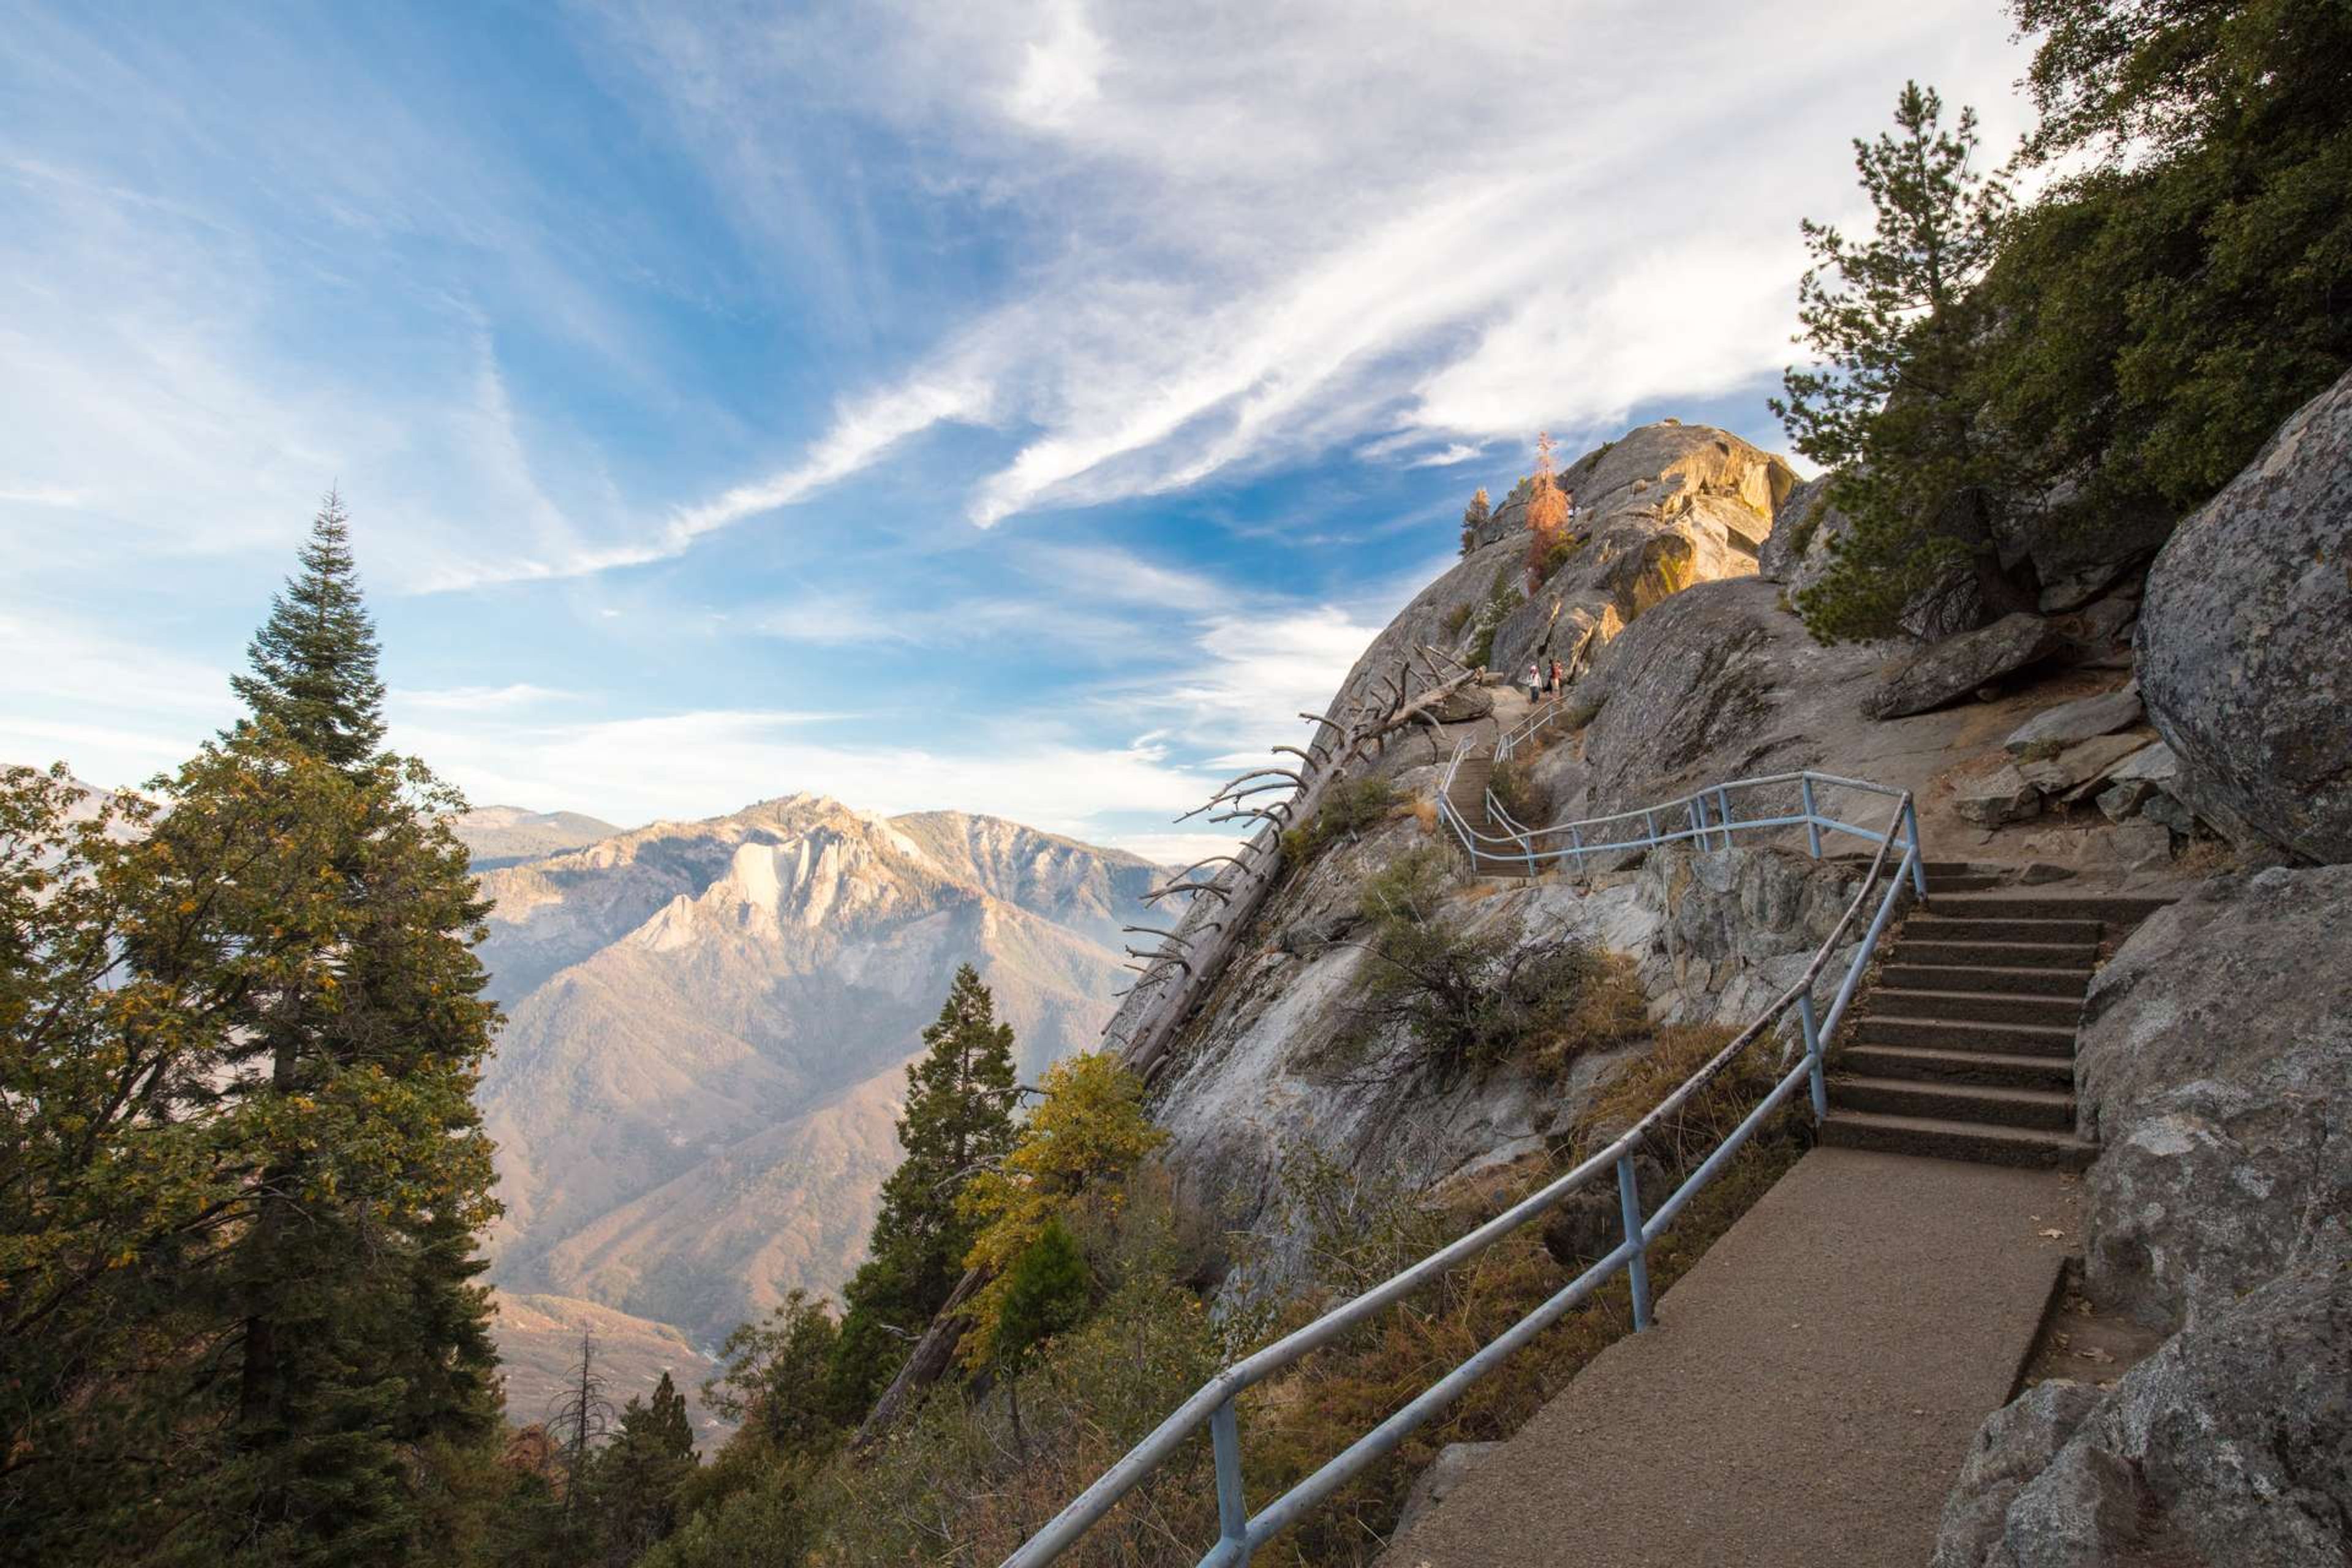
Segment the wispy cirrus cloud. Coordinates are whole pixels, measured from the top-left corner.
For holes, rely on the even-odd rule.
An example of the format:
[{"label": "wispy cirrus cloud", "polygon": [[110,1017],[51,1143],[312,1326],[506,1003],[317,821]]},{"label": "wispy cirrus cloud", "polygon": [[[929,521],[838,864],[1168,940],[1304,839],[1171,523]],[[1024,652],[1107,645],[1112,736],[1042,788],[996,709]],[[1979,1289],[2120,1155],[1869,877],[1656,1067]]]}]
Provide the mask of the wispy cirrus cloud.
[{"label": "wispy cirrus cloud", "polygon": [[[1041,243],[1022,281],[945,333],[932,357],[873,400],[949,375],[958,398],[908,400],[908,419],[980,420],[1024,433],[1009,454],[971,479],[964,514],[983,528],[1032,510],[1160,493],[1293,456],[1322,440],[1402,433],[1442,443],[1418,462],[1442,467],[1541,426],[1589,433],[1658,399],[1712,397],[1752,384],[1787,361],[1798,215],[1851,205],[1846,139],[1880,121],[1905,76],[1934,72],[1952,97],[1982,100],[1996,145],[2019,120],[2005,90],[2018,61],[1999,16],[1975,0],[1941,0],[1895,10],[1852,0],[1791,15],[1717,0],[1667,19],[1629,0],[1440,8],[1305,5],[1240,14],[1223,6],[1062,4],[893,6],[779,20],[748,5],[646,26],[649,81],[729,143],[758,139],[763,101],[837,92],[851,60],[887,67],[894,92],[829,100],[898,134],[958,149],[943,182],[1059,240]],[[1659,96],[1654,66],[1664,31],[1674,38],[1673,107]],[[1758,61],[1775,61],[1768,112],[1759,112]],[[752,516],[761,491],[751,486],[721,510]]]}]

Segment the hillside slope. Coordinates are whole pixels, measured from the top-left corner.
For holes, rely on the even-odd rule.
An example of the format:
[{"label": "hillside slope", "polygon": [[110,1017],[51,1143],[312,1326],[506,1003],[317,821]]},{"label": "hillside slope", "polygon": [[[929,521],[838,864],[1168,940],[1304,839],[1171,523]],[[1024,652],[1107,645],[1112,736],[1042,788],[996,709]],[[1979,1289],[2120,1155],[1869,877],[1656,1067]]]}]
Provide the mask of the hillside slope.
[{"label": "hillside slope", "polygon": [[904,1073],[958,963],[974,963],[1018,1034],[1024,1075],[1094,1041],[1124,974],[1112,942],[1157,873],[1148,862],[990,818],[940,812],[887,820],[815,795],[793,795],[703,823],[662,823],[482,877],[495,908],[483,953],[509,1018],[479,1096],[499,1154],[504,1217],[494,1236],[495,1279],[509,1289],[581,1297],[715,1338],[794,1289],[834,1289],[859,1258],[880,1182],[898,1157],[893,1131]]}]

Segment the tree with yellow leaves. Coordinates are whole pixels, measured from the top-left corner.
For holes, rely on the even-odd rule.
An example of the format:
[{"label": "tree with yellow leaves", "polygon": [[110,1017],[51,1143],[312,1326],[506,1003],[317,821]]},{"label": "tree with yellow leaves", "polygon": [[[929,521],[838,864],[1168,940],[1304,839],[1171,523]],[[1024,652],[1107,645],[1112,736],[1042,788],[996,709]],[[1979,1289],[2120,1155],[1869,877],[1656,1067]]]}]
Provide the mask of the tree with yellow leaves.
[{"label": "tree with yellow leaves", "polygon": [[988,1363],[998,1348],[1000,1325],[1020,1263],[1055,1226],[1086,1202],[1098,1200],[1115,1210],[1120,1200],[1115,1185],[1167,1137],[1148,1120],[1141,1107],[1142,1082],[1105,1053],[1069,1058],[1048,1069],[1041,1085],[1043,1097],[1000,1166],[975,1176],[958,1199],[958,1207],[979,1229],[966,1262],[991,1278],[971,1299],[962,1355],[975,1370]]}]

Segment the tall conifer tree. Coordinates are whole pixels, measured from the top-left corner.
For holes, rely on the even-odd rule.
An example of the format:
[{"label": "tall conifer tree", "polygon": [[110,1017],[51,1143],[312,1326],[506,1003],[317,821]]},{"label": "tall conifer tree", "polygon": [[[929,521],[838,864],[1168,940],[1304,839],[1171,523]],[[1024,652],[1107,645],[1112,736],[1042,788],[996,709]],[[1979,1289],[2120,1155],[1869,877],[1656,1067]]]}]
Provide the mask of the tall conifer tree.
[{"label": "tall conifer tree", "polygon": [[922,1032],[928,1052],[909,1068],[906,1110],[897,1127],[905,1158],[884,1185],[881,1209],[871,1234],[868,1259],[845,1290],[846,1307],[835,1360],[834,1403],[846,1419],[862,1413],[897,1368],[908,1337],[919,1333],[953,1289],[974,1233],[971,1222],[957,1212],[956,1197],[976,1171],[1002,1157],[1014,1143],[1013,1103],[1016,1091],[1013,1029],[994,1017],[992,997],[972,965],[960,966],[938,1018]]},{"label": "tall conifer tree", "polygon": [[1970,293],[1993,260],[2011,203],[2007,184],[1974,167],[1978,139],[1975,111],[1964,108],[1948,130],[1938,94],[1910,82],[1897,98],[1895,134],[1854,142],[1857,172],[1876,217],[1872,234],[1858,239],[1809,219],[1801,226],[1814,260],[1800,286],[1800,342],[1821,359],[1819,368],[1786,372],[1783,398],[1770,401],[1801,453],[1836,471],[1830,499],[1855,520],[1825,578],[1798,597],[1808,626],[1825,639],[1889,636],[1919,595],[1948,584],[1974,587],[1965,604],[2013,608],[1992,529],[2001,497],[2000,452],[1982,426],[1980,391],[1971,377],[1980,355],[1980,307]]},{"label": "tall conifer tree", "polygon": [[310,536],[299,552],[299,569],[273,601],[269,616],[248,647],[251,673],[232,677],[232,686],[257,720],[274,721],[290,738],[340,768],[355,768],[374,753],[382,742],[383,687],[378,672],[376,634],[362,600],[349,536],[349,519],[335,490],[330,490],[313,521]]}]

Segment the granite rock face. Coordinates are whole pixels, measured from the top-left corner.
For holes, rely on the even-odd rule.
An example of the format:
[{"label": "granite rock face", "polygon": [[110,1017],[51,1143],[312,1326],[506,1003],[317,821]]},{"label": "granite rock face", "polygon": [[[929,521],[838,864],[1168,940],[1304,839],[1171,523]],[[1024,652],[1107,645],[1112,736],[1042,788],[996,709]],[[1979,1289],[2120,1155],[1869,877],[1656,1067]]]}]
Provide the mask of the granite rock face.
[{"label": "granite rock face", "polygon": [[2091,1293],[2160,1327],[2192,1322],[2277,1272],[2329,1216],[2352,1214],[2352,865],[2299,871],[2284,868],[2215,879],[2141,924],[2096,978],[2087,1001],[2076,1060],[2080,1132],[2104,1146],[2084,1181]]},{"label": "granite rock face", "polygon": [[1864,716],[1882,721],[1927,711],[1947,705],[2053,656],[2067,646],[2063,631],[2050,621],[2019,611],[1987,626],[1927,646],[1910,658],[1864,700]]},{"label": "granite rock face", "polygon": [[2181,759],[2177,795],[2199,815],[2242,844],[2256,835],[2314,862],[2352,861],[2352,374],[2291,416],[2254,461],[2215,498],[2180,524],[2152,568],[2137,635],[2140,681],[2150,717]]},{"label": "granite rock face", "polygon": [[1947,1506],[1934,1568],[2125,1568],[2158,1564],[2262,1564],[2268,1568],[2332,1568],[2352,1559],[2352,1252],[2323,1248],[2168,1342],[2087,1409],[2071,1386],[2048,1383],[1987,1420]]},{"label": "granite rock face", "polygon": [[1775,511],[1772,531],[1759,549],[1758,572],[1766,580],[1783,584],[1791,601],[1821,581],[1829,569],[1837,542],[1852,530],[1850,518],[1830,503],[1827,493],[1832,476],[1825,474],[1792,488]]},{"label": "granite rock face", "polygon": [[2070,745],[2138,725],[2145,710],[2135,681],[2128,682],[2117,690],[2054,706],[2013,731],[2004,745],[2014,755],[2049,744]]}]

